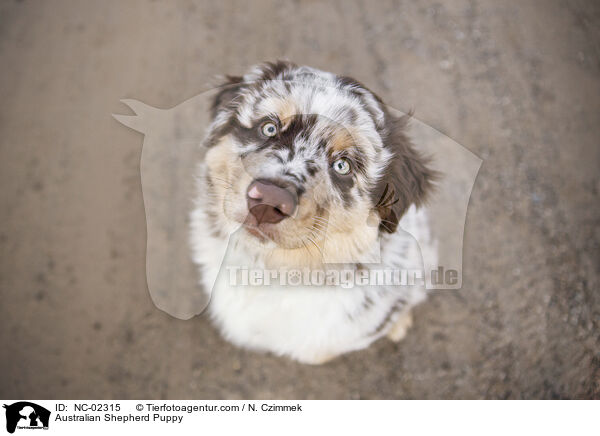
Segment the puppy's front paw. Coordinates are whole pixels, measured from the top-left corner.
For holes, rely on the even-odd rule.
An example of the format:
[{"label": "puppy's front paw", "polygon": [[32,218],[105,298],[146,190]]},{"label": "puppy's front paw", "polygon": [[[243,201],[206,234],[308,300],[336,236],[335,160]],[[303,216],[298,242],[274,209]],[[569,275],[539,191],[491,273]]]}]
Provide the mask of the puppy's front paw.
[{"label": "puppy's front paw", "polygon": [[405,312],[401,313],[397,321],[392,326],[387,335],[388,338],[394,342],[398,342],[402,340],[406,335],[409,329],[413,324],[412,312],[410,310]]},{"label": "puppy's front paw", "polygon": [[305,356],[301,358],[296,358],[299,362],[310,365],[322,365],[329,362],[338,356],[340,354],[334,353],[323,353],[309,356]]}]

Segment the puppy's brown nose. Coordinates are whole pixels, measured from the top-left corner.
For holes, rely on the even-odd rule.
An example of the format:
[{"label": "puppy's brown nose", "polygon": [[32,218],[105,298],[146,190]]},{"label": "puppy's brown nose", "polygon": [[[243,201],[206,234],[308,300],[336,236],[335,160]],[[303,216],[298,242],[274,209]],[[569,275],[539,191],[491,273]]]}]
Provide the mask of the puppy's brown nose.
[{"label": "puppy's brown nose", "polygon": [[249,185],[247,193],[247,202],[250,213],[255,217],[257,224],[266,223],[277,223],[290,216],[294,213],[296,206],[296,198],[291,192],[284,188],[277,185],[273,182],[266,180],[255,180]]}]

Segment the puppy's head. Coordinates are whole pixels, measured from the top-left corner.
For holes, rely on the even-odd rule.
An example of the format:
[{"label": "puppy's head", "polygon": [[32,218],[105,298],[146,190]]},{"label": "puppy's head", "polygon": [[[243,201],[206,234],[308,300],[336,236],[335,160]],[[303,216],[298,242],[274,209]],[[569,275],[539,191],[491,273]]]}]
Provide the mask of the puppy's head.
[{"label": "puppy's head", "polygon": [[243,224],[244,239],[280,263],[314,264],[314,260],[329,256],[324,251],[336,252],[334,258],[357,259],[372,246],[382,232],[394,232],[403,213],[412,204],[420,205],[430,188],[432,175],[424,160],[413,148],[404,133],[406,119],[393,117],[378,97],[356,80],[285,62],[259,65],[242,77],[230,77],[213,100],[213,119],[205,143],[208,148],[206,159],[205,187],[208,216],[215,233],[224,235]]}]

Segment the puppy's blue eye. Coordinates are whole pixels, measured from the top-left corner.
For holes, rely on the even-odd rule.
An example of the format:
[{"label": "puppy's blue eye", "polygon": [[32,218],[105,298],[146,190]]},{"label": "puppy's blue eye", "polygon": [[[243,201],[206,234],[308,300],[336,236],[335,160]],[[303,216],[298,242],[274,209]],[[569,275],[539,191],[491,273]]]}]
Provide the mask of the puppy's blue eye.
[{"label": "puppy's blue eye", "polygon": [[262,125],[261,130],[262,134],[268,137],[272,137],[276,135],[278,130],[276,125],[272,122],[267,122]]},{"label": "puppy's blue eye", "polygon": [[338,174],[345,175],[349,174],[351,169],[348,159],[344,158],[341,158],[336,160],[333,164],[333,168]]}]

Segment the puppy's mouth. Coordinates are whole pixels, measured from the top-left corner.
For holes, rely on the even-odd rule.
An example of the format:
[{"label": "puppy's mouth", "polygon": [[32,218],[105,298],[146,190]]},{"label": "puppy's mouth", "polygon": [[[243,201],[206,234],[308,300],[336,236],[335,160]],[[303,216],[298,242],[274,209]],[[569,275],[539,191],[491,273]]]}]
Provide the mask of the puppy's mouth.
[{"label": "puppy's mouth", "polygon": [[250,234],[255,237],[262,242],[266,242],[268,240],[272,240],[277,243],[279,233],[275,227],[262,224],[260,225],[256,224],[255,220],[251,219],[251,215],[250,213],[243,223],[245,230]]},{"label": "puppy's mouth", "polygon": [[247,232],[258,239],[262,242],[269,240],[271,240],[277,243],[281,241],[283,236],[280,222],[286,219],[291,218],[276,208],[268,205],[260,204],[250,209],[248,214],[242,224]]}]

